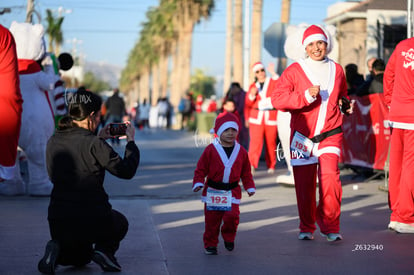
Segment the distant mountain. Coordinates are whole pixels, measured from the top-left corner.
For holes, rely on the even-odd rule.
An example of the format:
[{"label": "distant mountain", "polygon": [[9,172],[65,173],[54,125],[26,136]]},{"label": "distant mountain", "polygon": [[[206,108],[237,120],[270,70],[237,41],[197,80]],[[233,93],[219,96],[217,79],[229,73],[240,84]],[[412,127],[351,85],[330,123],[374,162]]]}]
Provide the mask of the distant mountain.
[{"label": "distant mountain", "polygon": [[88,62],[86,61],[84,65],[84,73],[88,72],[92,72],[97,78],[109,83],[113,87],[118,87],[119,85],[119,81],[121,73],[121,72],[123,68],[119,66],[105,63],[92,62]]}]

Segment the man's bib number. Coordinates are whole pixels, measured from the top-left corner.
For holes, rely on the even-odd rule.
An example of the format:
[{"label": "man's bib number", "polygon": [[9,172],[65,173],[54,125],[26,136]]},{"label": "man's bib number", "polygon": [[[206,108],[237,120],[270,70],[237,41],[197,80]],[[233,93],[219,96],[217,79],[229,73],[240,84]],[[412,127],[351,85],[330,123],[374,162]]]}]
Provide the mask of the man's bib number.
[{"label": "man's bib number", "polygon": [[299,159],[307,159],[310,157],[314,144],[310,139],[296,131],[295,131],[291,144],[290,148],[292,153],[292,158]]},{"label": "man's bib number", "polygon": [[207,210],[231,211],[232,195],[231,191],[219,190],[208,188],[207,193]]}]

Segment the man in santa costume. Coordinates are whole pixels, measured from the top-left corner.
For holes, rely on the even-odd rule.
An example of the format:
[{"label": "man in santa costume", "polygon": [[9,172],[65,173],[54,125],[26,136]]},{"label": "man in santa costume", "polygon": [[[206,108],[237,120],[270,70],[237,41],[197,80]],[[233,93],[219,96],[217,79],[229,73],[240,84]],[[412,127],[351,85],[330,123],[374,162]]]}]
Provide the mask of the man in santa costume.
[{"label": "man in santa costume", "polygon": [[392,211],[388,227],[400,233],[414,233],[414,157],[414,60],[414,38],[409,38],[400,42],[396,47],[389,60],[385,70],[383,84],[385,100],[390,110],[389,115],[391,130],[389,181],[389,204]]},{"label": "man in santa costume", "polygon": [[263,145],[263,139],[265,139],[266,148],[265,157],[268,170],[268,173],[273,173],[276,165],[277,129],[277,110],[271,105],[271,92],[275,88],[278,76],[274,71],[274,64],[269,64],[269,70],[272,74],[271,78],[266,76],[265,68],[261,62],[257,62],[252,66],[252,70],[255,75],[255,80],[250,86],[245,99],[245,116],[248,124],[250,137],[249,150],[249,160],[250,158],[252,173],[257,169],[262,151]]},{"label": "man in santa costume", "polygon": [[196,192],[202,189],[202,200],[205,204],[204,212],[205,216],[205,231],[203,236],[205,252],[208,255],[217,255],[217,250],[218,238],[221,231],[226,249],[230,251],[234,250],[234,242],[239,222],[239,217],[240,213],[239,206],[242,195],[241,188],[239,182],[241,179],[244,188],[250,197],[255,194],[255,186],[250,169],[250,164],[247,152],[236,140],[238,134],[239,126],[237,117],[233,114],[228,112],[223,112],[217,116],[215,123],[214,131],[217,136],[212,143],[207,146],[201,156],[198,162],[194,174],[192,191]]},{"label": "man in santa costume", "polygon": [[22,180],[19,174],[20,172],[16,163],[18,142],[20,130],[22,107],[22,99],[19,86],[19,81],[16,46],[13,36],[6,28],[0,25],[0,85],[1,89],[0,94],[0,180],[0,194],[7,195],[15,195],[24,193],[23,184]]},{"label": "man in santa costume", "polygon": [[[293,169],[300,222],[300,229],[299,240],[312,240],[317,223],[320,229],[321,235],[326,236],[328,241],[334,241],[341,240],[340,229],[340,220],[342,191],[338,165],[343,134],[341,129],[342,119],[341,106],[344,104],[343,112],[352,113],[352,107],[345,107],[342,97],[347,95],[347,86],[345,77],[342,67],[327,57],[332,47],[330,36],[325,30],[318,26],[312,25],[303,30],[297,30],[304,34],[299,36],[302,40],[295,42],[300,45],[301,51],[306,54],[304,59],[299,59],[285,70],[279,79],[276,88],[272,94],[272,103],[274,107],[291,113],[291,162]],[[319,204],[316,203],[316,188],[317,176],[319,181]]]}]

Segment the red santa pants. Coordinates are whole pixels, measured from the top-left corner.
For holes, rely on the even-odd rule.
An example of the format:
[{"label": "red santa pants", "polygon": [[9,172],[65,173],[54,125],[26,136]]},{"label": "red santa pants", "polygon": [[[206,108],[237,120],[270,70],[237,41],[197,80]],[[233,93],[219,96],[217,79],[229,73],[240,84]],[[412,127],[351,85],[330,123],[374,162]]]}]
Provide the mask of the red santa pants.
[{"label": "red santa pants", "polygon": [[210,247],[217,247],[218,243],[218,239],[221,226],[221,233],[223,238],[225,242],[234,242],[236,235],[237,229],[239,224],[239,220],[240,212],[238,204],[232,204],[232,208],[231,211],[221,211],[207,210],[205,205],[204,211],[205,217],[205,231],[203,236],[204,246],[205,248]]},{"label": "red santa pants", "polygon": [[253,124],[249,124],[250,141],[248,154],[250,162],[253,167],[257,168],[260,158],[263,146],[263,141],[265,138],[266,146],[265,159],[268,168],[275,168],[276,164],[277,130],[277,126],[269,125],[262,124],[262,125]]},{"label": "red santa pants", "polygon": [[[319,225],[321,232],[325,234],[332,233],[338,233],[340,229],[340,210],[342,194],[342,189],[339,174],[339,170],[338,166],[339,156],[332,153],[324,153],[319,158],[319,164],[312,164],[300,166],[293,166],[296,193],[300,223],[299,227],[301,232],[309,232],[313,233],[316,229],[315,222]],[[318,207],[316,201],[316,180],[317,174],[319,179],[319,202]]]},{"label": "red santa pants", "polygon": [[390,165],[389,176],[389,205],[391,209],[391,221],[395,221],[405,223],[414,223],[414,144],[414,130],[410,130],[393,128],[391,134],[391,142],[390,157],[389,161]]}]

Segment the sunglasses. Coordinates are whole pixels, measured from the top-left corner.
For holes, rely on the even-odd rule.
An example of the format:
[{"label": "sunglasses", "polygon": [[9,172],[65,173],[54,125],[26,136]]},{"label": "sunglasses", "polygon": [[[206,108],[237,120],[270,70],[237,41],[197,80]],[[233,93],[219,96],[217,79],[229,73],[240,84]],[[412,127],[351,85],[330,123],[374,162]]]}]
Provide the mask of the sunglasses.
[{"label": "sunglasses", "polygon": [[260,72],[264,72],[266,70],[263,69],[261,69],[255,72],[256,74]]}]

